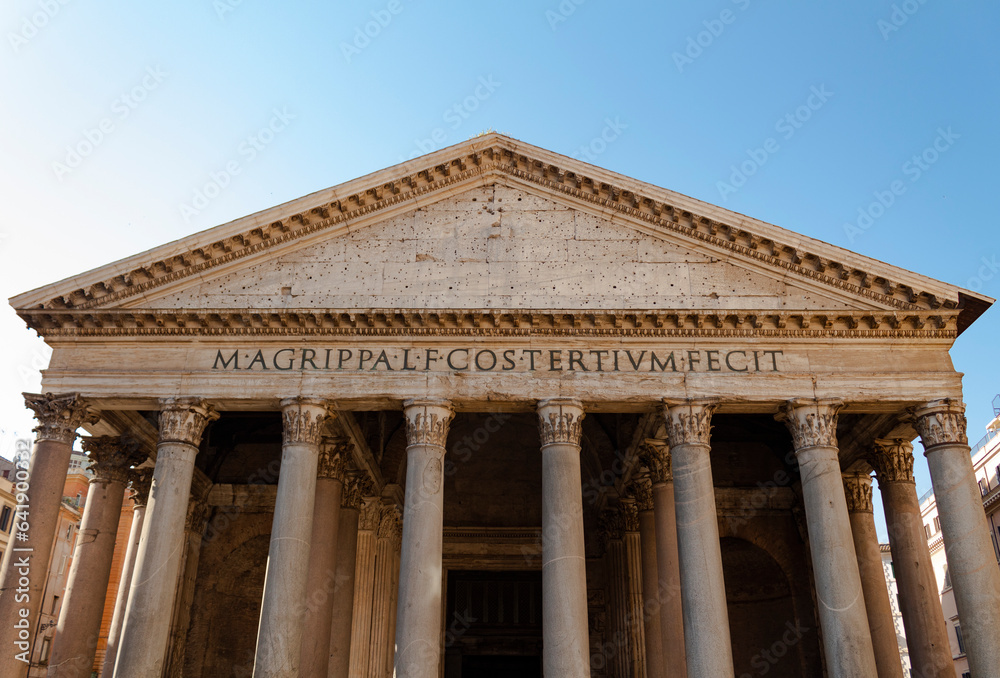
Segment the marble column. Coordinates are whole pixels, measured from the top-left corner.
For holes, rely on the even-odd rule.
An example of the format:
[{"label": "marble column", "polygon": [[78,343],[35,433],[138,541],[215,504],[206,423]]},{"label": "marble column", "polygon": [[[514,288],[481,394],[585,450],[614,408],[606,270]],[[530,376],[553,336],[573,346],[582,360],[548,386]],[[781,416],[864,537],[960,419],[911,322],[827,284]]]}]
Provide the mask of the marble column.
[{"label": "marble column", "polygon": [[449,424],[454,415],[449,401],[434,399],[406,400],[404,407],[407,441],[407,455],[403,534],[402,538],[395,662],[396,678],[438,678],[440,658],[442,576],[444,459]]},{"label": "marble column", "polygon": [[133,472],[131,485],[133,506],[133,512],[128,541],[122,566],[122,572],[119,582],[112,619],[110,625],[105,657],[101,675],[107,678],[111,678],[114,674],[121,632],[125,615],[127,601],[133,574],[152,476],[150,469]]},{"label": "marble column", "polygon": [[643,618],[642,581],[642,564],[639,525],[638,508],[634,500],[627,498],[622,500],[620,507],[624,521],[623,541],[625,552],[626,607],[626,626],[628,643],[629,671],[628,675],[632,678],[647,678],[644,652],[645,638]]},{"label": "marble column", "polygon": [[[661,673],[665,676],[687,676],[687,666],[685,640],[685,625],[682,602],[681,569],[678,547],[678,525],[670,450],[665,441],[651,439],[644,442],[641,457],[649,472],[651,487],[655,532],[656,563],[658,568],[654,593],[647,595],[647,604],[655,594],[659,619],[661,657]],[[710,503],[714,512],[714,490],[708,466],[708,486],[711,490]],[[721,548],[718,555],[721,560]]]},{"label": "marble column", "polygon": [[623,516],[619,509],[607,509],[601,513],[599,523],[604,549],[605,584],[607,592],[608,616],[608,631],[601,651],[610,676],[617,678],[626,678],[629,674],[629,648],[627,640],[627,591]]},{"label": "marble column", "polygon": [[395,543],[398,517],[396,505],[383,504],[381,508],[381,517],[375,533],[376,539],[376,550],[373,595],[372,618],[372,628],[368,663],[370,675],[380,678],[392,675],[391,659],[387,662],[387,648],[394,645],[394,637],[390,625],[392,620],[393,578],[395,574]]},{"label": "marble column", "polygon": [[918,667],[921,678],[953,678],[954,666],[946,626],[923,524],[913,473],[913,445],[908,441],[903,439],[875,440],[869,460],[875,471],[882,497],[908,650],[912,666]]},{"label": "marble column", "polygon": [[332,631],[334,594],[337,586],[336,572],[339,523],[344,481],[345,462],[350,456],[352,445],[348,437],[323,437],[320,447],[307,581],[308,588],[302,611],[304,629],[309,630],[303,636],[299,674],[301,678],[327,678],[330,661],[330,644]]},{"label": "marble column", "polygon": [[[716,406],[713,402],[702,400],[664,400],[664,410],[669,442],[670,464],[673,479],[678,553],[684,626],[685,655],[688,678],[732,678],[734,673],[718,523],[710,458],[710,440],[711,418]],[[658,561],[662,572],[670,565],[669,554],[659,550]],[[657,497],[658,486],[665,487],[666,483],[654,483],[654,502],[669,504],[669,499]],[[662,535],[666,542],[669,538],[658,532],[658,542]]]},{"label": "marble column", "polygon": [[[641,556],[641,564],[645,665],[647,678],[666,678],[670,675],[666,671],[662,649],[660,617],[662,603],[659,594],[659,575],[656,548],[656,526],[651,482],[647,477],[632,482],[631,492],[635,499],[638,510],[639,536]],[[682,631],[682,619],[680,625]]]},{"label": "marble column", "polygon": [[872,499],[872,479],[868,473],[845,473],[843,479],[848,511],[871,635],[878,678],[903,678],[899,649],[874,519]]},{"label": "marble column", "polygon": [[282,400],[283,436],[282,454],[258,632],[253,677],[258,678],[294,678],[298,676],[303,630],[301,610],[305,598],[312,532],[320,441],[329,415],[326,402],[319,399],[298,396]]},{"label": "marble column", "polygon": [[18,507],[0,572],[0,678],[22,678],[27,675],[29,659],[48,571],[48,565],[59,521],[59,512],[73,445],[78,427],[97,421],[98,417],[78,394],[26,394],[26,406],[34,411],[37,422],[35,447],[30,459],[15,459],[16,467],[11,478]]},{"label": "marble column", "polygon": [[369,678],[369,669],[368,665],[371,636],[373,598],[374,598],[374,577],[376,550],[376,532],[379,520],[381,503],[378,497],[368,495],[364,500],[360,513],[356,552],[356,565],[352,639],[350,653],[350,678]]},{"label": "marble column", "polygon": [[168,398],[160,401],[158,445],[148,504],[140,539],[115,668],[115,678],[161,678],[164,667],[173,606],[184,540],[184,529],[196,456],[203,431],[208,423],[219,417],[213,408],[199,398]]},{"label": "marble column", "polygon": [[83,438],[82,445],[91,460],[92,477],[78,533],[54,641],[51,648],[47,672],[48,678],[90,678],[95,658],[107,589],[110,578],[116,538],[126,486],[129,480],[131,466],[141,463],[145,458],[135,442],[120,437],[103,436]]},{"label": "marble column", "polygon": [[586,571],[580,458],[582,421],[585,415],[581,402],[572,399],[561,398],[541,401],[538,405],[542,459],[542,511],[543,673],[547,676],[588,676],[590,672]]},{"label": "marble column", "polygon": [[836,432],[840,401],[799,399],[787,402],[784,411],[784,420],[792,436],[801,476],[802,490],[825,656],[829,678],[853,678],[877,675],[873,648],[842,478]]},{"label": "marble column", "polygon": [[332,616],[329,657],[329,678],[349,678],[350,669],[356,569],[357,562],[358,530],[362,491],[358,476],[348,476],[345,480],[338,522],[337,540],[336,579],[332,603]]},{"label": "marble column", "polygon": [[1000,676],[1000,569],[997,565],[979,489],[974,474],[966,433],[967,424],[964,412],[964,404],[957,400],[945,399],[930,402],[914,411],[915,425],[921,437],[931,476],[953,588],[972,676]]}]

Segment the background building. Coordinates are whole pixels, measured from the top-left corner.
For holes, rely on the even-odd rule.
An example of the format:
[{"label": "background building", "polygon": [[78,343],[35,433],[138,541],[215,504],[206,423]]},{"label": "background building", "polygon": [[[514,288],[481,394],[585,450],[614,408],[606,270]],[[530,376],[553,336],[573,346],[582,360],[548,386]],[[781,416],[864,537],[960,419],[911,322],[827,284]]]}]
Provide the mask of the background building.
[{"label": "background building", "polygon": [[887,586],[892,614],[900,655],[900,659],[905,677],[910,675],[911,665],[907,645],[899,597],[899,592],[895,574],[895,570],[892,560],[890,545],[886,543],[879,545],[882,558],[883,568]]}]

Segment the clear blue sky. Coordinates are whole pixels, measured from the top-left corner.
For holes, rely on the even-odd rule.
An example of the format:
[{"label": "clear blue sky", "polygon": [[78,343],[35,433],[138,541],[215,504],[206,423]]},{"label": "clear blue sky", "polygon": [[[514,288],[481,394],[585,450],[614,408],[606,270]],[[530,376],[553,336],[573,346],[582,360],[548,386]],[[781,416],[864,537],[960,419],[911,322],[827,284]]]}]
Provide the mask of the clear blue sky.
[{"label": "clear blue sky", "polygon": [[[337,183],[492,129],[567,155],[589,146],[596,164],[993,297],[1000,296],[1000,254],[993,206],[1000,146],[997,133],[1000,4],[993,3],[919,2],[768,3],[750,0],[635,5],[600,1],[472,3],[391,2],[319,3],[230,0],[160,3],[9,0],[2,11],[0,176],[0,280],[6,297]],[[48,360],[41,344],[6,307],[0,313],[4,357],[0,409],[3,452],[32,425],[18,393],[39,388],[38,368]],[[1000,388],[997,376],[998,312],[993,308],[956,342],[952,355],[965,380],[971,440],[979,439],[992,415],[990,401]],[[235,161],[240,172],[196,214],[182,208],[209,179]],[[849,233],[880,191],[886,203],[894,182],[898,192],[865,228]],[[283,113],[274,137],[249,141],[276,116]],[[761,165],[741,183],[731,168],[744,162]],[[591,143],[611,122],[616,130],[606,147]],[[921,454],[918,491],[930,487]]]}]

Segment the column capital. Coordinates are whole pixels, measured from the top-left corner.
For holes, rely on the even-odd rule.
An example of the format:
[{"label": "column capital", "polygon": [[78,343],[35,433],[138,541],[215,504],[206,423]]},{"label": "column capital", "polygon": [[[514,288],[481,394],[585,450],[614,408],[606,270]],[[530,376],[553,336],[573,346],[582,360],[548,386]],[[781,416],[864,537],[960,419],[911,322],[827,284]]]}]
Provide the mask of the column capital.
[{"label": "column capital", "polygon": [[353,444],[348,436],[323,436],[320,444],[317,477],[336,480],[344,482],[345,478],[345,465],[353,450]]},{"label": "column capital", "polygon": [[717,405],[717,401],[709,399],[687,399],[683,400],[669,399],[663,399],[663,408],[670,447],[685,444],[710,444],[711,419]]},{"label": "column capital", "polygon": [[625,498],[620,501],[619,508],[623,518],[624,532],[638,532],[639,528],[638,512],[639,510],[636,501],[630,498]]},{"label": "column capital", "polygon": [[95,436],[93,437],[82,437],[81,442],[82,447],[91,460],[90,470],[95,474],[91,482],[98,482],[103,481],[118,482],[125,486],[131,479],[134,474],[130,467],[142,463],[147,456],[139,449],[139,444],[132,439],[122,436]]},{"label": "column capital", "polygon": [[425,398],[421,399],[409,399],[404,402],[404,414],[406,422],[406,431],[407,445],[430,445],[445,448],[449,425],[454,417],[454,411],[450,401],[444,399]]},{"label": "column capital", "polygon": [[283,444],[306,444],[319,445],[322,437],[325,423],[335,416],[328,409],[328,402],[322,399],[303,396],[295,396],[280,400],[283,424]]},{"label": "column capital", "polygon": [[570,398],[553,398],[539,401],[537,407],[540,434],[542,447],[552,444],[567,444],[580,445],[582,429],[582,424],[585,414],[581,401]]},{"label": "column capital", "polygon": [[635,500],[638,511],[649,511],[653,510],[652,484],[649,477],[641,477],[632,481],[629,486],[629,492]]},{"label": "column capital", "polygon": [[913,469],[914,465],[913,446],[909,441],[901,438],[894,439],[877,439],[873,441],[874,446],[868,456],[869,462],[873,468],[880,485],[889,482],[900,482],[915,483]]},{"label": "column capital", "polygon": [[341,507],[349,509],[360,510],[365,495],[368,491],[369,480],[361,474],[353,474],[346,474],[344,486],[342,493]]},{"label": "column capital", "polygon": [[784,421],[792,436],[796,451],[807,448],[821,446],[838,447],[836,432],[839,411],[843,406],[843,401],[839,399],[811,399],[801,398],[787,401],[781,413],[777,418]]},{"label": "column capital", "polygon": [[673,480],[672,471],[672,463],[669,445],[665,441],[657,439],[646,439],[641,446],[640,459],[649,471],[649,478],[653,485],[664,484]]},{"label": "column capital", "polygon": [[42,394],[22,393],[27,408],[33,411],[38,424],[33,430],[38,441],[47,440],[72,445],[76,437],[76,430],[83,425],[96,423],[99,419],[99,414],[90,407],[88,402],[77,393],[58,394],[46,393]]},{"label": "column capital", "polygon": [[624,517],[621,511],[616,509],[605,509],[599,515],[598,523],[605,546],[611,541],[616,540],[621,540],[625,530],[625,522]]},{"label": "column capital", "polygon": [[967,421],[965,415],[965,405],[960,401],[953,399],[938,399],[913,409],[914,425],[920,436],[925,449],[925,453],[935,446],[947,444],[968,444],[967,431]]},{"label": "column capital", "polygon": [[191,397],[179,397],[160,399],[159,426],[159,443],[174,442],[184,443],[197,447],[207,424],[219,418],[219,413],[209,404],[201,398]]},{"label": "column capital", "polygon": [[148,500],[153,474],[153,468],[144,468],[140,469],[133,469],[131,476],[131,481],[132,499],[135,506],[145,506]]},{"label": "column capital", "polygon": [[869,474],[861,473],[843,473],[843,481],[848,510],[852,513],[858,513],[862,512],[873,513],[872,490],[872,479]]}]

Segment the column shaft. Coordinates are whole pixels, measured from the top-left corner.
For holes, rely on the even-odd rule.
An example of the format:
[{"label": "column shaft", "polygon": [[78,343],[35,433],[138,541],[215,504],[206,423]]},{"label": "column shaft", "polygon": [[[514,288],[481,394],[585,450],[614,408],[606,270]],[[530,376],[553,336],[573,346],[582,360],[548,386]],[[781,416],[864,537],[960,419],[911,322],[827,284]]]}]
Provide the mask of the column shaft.
[{"label": "column shaft", "polygon": [[906,440],[894,440],[877,440],[870,459],[875,470],[882,496],[908,650],[912,666],[919,667],[921,678],[951,678],[955,671],[943,613],[927,542],[913,475],[912,445]]},{"label": "column shaft", "polygon": [[[669,438],[674,491],[677,541],[684,626],[685,658],[688,678],[732,678],[734,673],[718,523],[710,458],[710,422],[715,405],[702,401],[665,401],[665,412]],[[670,567],[670,554],[660,547],[661,537],[665,546],[669,541],[669,527],[664,527],[664,532],[658,532],[658,562],[662,574]],[[654,486],[654,504],[659,513],[659,506],[669,503],[665,496],[658,498],[658,490]],[[670,659],[665,637],[664,654]],[[671,585],[661,577],[661,587]],[[661,620],[661,627],[670,628]]]},{"label": "column shaft", "polygon": [[656,526],[654,513],[651,507],[652,503],[651,489],[646,482],[646,490],[649,494],[648,503],[639,498],[640,507],[648,506],[639,512],[639,535],[640,539],[643,611],[646,674],[648,678],[667,678],[662,650],[662,642],[660,617],[661,603],[659,593],[659,575],[656,548]]},{"label": "column shaft", "polygon": [[801,474],[802,490],[827,668],[830,678],[853,678],[877,675],[874,653],[841,474],[836,436],[838,401],[790,401],[786,408],[786,422],[792,435]]},{"label": "column shaft", "polygon": [[219,416],[201,401],[188,398],[164,399],[161,404],[159,442],[146,516],[143,523],[131,588],[128,599],[115,670],[115,678],[162,678],[173,606],[183,544],[185,521],[198,446],[205,425]]},{"label": "column shaft", "polygon": [[871,477],[866,474],[845,474],[844,483],[853,539],[855,546],[869,627],[871,634],[878,678],[903,678],[899,648],[874,520],[871,493]]},{"label": "column shaft", "polygon": [[627,624],[631,667],[630,678],[646,678],[647,674],[644,649],[645,645],[645,627],[643,621],[643,610],[640,536],[638,530],[638,518],[637,513],[634,517],[634,531],[629,528],[633,526],[627,518],[624,540],[626,559],[626,577],[628,590],[627,607]]},{"label": "column shaft", "polygon": [[538,410],[540,422],[542,447],[543,637],[543,673],[547,676],[586,676],[590,675],[585,552],[584,541],[582,491],[580,468],[580,434],[584,413],[580,402],[567,399],[553,399],[539,403]]},{"label": "column shaft", "polygon": [[439,400],[411,400],[404,404],[407,434],[407,460],[404,515],[396,638],[395,666],[397,678],[437,678],[441,656],[441,597],[442,577],[444,457],[448,426],[453,416],[450,404]]},{"label": "column shaft", "polygon": [[13,478],[20,505],[10,533],[10,542],[4,554],[0,583],[0,678],[22,678],[27,675],[33,640],[48,572],[48,566],[59,521],[59,512],[76,430],[85,423],[93,423],[97,418],[77,394],[53,395],[25,394],[26,405],[33,410],[39,423],[34,451],[29,460],[25,455],[17,459]]},{"label": "column shaft", "polygon": [[91,468],[95,475],[91,481],[77,539],[58,622],[57,631],[51,650],[47,672],[48,678],[89,678],[94,664],[107,588],[111,573],[115,542],[130,466],[141,462],[145,455],[136,454],[135,447],[116,437],[84,438],[83,446],[93,461]]},{"label": "column shaft", "polygon": [[396,511],[394,507],[384,506],[382,520],[377,533],[373,609],[373,620],[369,658],[370,675],[378,676],[391,675],[391,666],[386,666],[386,647],[393,645],[394,639],[390,634],[392,587],[392,578],[394,574],[395,556],[392,542],[396,519]]},{"label": "column shaft", "polygon": [[374,571],[376,552],[375,524],[370,517],[378,498],[367,498],[361,513],[356,550],[356,564],[352,638],[350,652],[350,678],[368,678],[368,661],[371,636],[371,623],[374,589]]},{"label": "column shaft", "polygon": [[973,676],[1000,676],[1000,573],[991,543],[990,532],[970,458],[963,404],[953,400],[938,400],[915,410],[916,427],[924,444],[944,540],[947,559],[971,672]]},{"label": "column shaft", "polygon": [[347,482],[344,489],[344,496],[338,521],[336,570],[336,584],[333,596],[330,648],[329,678],[349,678],[350,670],[351,650],[357,556],[360,493],[356,481],[352,479]]},{"label": "column shaft", "polygon": [[319,447],[327,414],[325,401],[300,397],[282,400],[283,442],[275,510],[272,527],[255,657],[254,678],[298,678],[303,632],[301,610],[305,599],[314,510]]},{"label": "column shaft", "polygon": [[[135,503],[128,541],[122,567],[122,572],[115,600],[115,606],[110,626],[103,667],[101,675],[108,678],[114,675],[115,667],[128,596],[131,585],[142,527],[144,520],[150,479],[147,475],[144,489],[141,493],[137,492],[133,497]],[[133,489],[136,484],[133,480]]]}]

